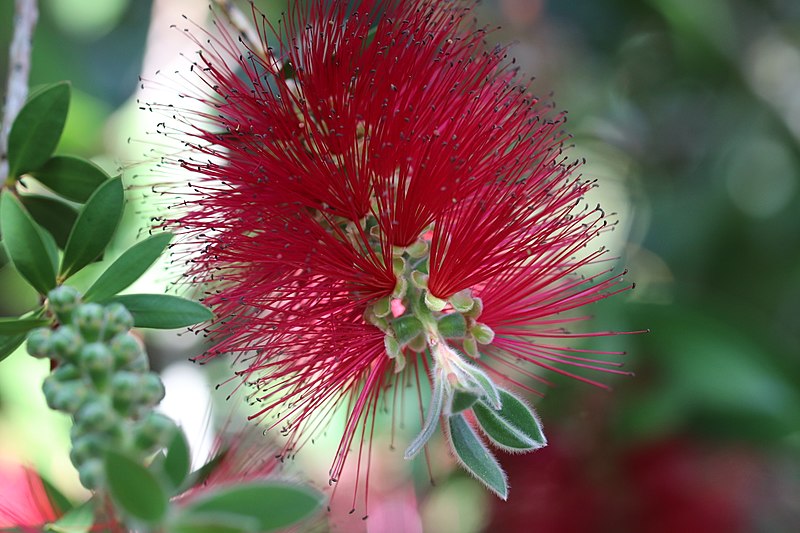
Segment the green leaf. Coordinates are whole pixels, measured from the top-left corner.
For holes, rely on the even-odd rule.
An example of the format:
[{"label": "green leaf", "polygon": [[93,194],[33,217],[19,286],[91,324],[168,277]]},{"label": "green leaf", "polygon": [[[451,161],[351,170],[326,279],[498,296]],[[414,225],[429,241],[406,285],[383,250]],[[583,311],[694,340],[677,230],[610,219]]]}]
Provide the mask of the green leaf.
[{"label": "green leaf", "polygon": [[26,333],[34,328],[46,326],[51,322],[49,320],[41,318],[0,318],[0,336],[9,336]]},{"label": "green leaf", "polygon": [[107,181],[95,191],[81,210],[69,236],[64,252],[60,273],[63,277],[67,278],[100,256],[111,239],[122,216],[124,205],[124,193],[121,178],[118,177]]},{"label": "green leaf", "polygon": [[477,367],[471,364],[465,363],[461,366],[469,375],[473,380],[478,390],[482,391],[483,395],[482,398],[495,408],[500,408],[501,402],[499,391],[487,374]]},{"label": "green leaf", "polygon": [[168,533],[259,533],[259,519],[252,517],[229,513],[218,513],[184,513],[177,518],[167,529]]},{"label": "green leaf", "polygon": [[155,475],[143,466],[128,457],[110,449],[106,452],[105,463],[105,469],[109,491],[116,505],[134,518],[150,523],[157,523],[163,519],[167,511],[168,498],[164,489],[158,481]]},{"label": "green leaf", "polygon": [[481,401],[473,406],[473,411],[481,427],[489,439],[497,446],[508,451],[520,451],[537,449],[546,446],[546,439],[542,431],[541,424],[532,409],[520,399],[505,390],[500,390],[502,405],[501,409],[495,410]]},{"label": "green leaf", "polygon": [[63,249],[65,246],[71,230],[78,216],[78,211],[70,205],[62,201],[55,198],[37,195],[22,195],[20,198],[21,202],[37,223],[38,223],[53,236],[58,246]]},{"label": "green leaf", "polygon": [[200,513],[223,513],[253,518],[257,520],[257,532],[268,532],[288,527],[308,517],[321,507],[323,499],[321,494],[309,488],[288,483],[273,481],[230,486],[198,498],[187,505],[186,513],[196,515]]},{"label": "green leaf", "polygon": [[456,390],[453,395],[450,407],[450,414],[456,414],[472,407],[478,400],[478,396],[471,392],[460,390]]},{"label": "green leaf", "polygon": [[42,485],[53,508],[59,516],[68,512],[75,508],[75,506],[62,492],[46,479],[40,476],[40,478]]},{"label": "green leaf", "polygon": [[47,239],[47,235],[34,221],[10,191],[4,189],[0,203],[0,231],[3,235],[3,243],[9,258],[21,276],[41,294],[45,294],[56,285],[55,269],[53,265],[53,252]]},{"label": "green leaf", "polygon": [[228,450],[227,448],[220,451],[211,459],[205,464],[196,470],[190,473],[178,491],[180,493],[190,489],[190,488],[204,484],[210,476],[227,456]]},{"label": "green leaf", "polygon": [[135,326],[143,328],[170,329],[181,328],[210,320],[214,317],[211,311],[199,303],[175,296],[162,294],[131,294],[115,296],[105,302],[117,302],[123,304],[134,317]]},{"label": "green leaf", "polygon": [[186,478],[189,473],[191,460],[189,445],[183,431],[179,429],[175,431],[173,437],[166,450],[166,456],[162,466],[165,474],[171,485],[176,490],[181,487]]},{"label": "green leaf", "polygon": [[95,502],[90,500],[72,509],[55,522],[44,527],[44,531],[48,532],[63,533],[85,533],[91,530],[94,519]]},{"label": "green leaf", "polygon": [[9,176],[15,177],[35,169],[43,164],[52,154],[58,143],[66,121],[70,98],[70,85],[66,82],[60,82],[38,91],[32,95],[20,111],[13,124],[9,134],[8,147]]},{"label": "green leaf", "polygon": [[449,389],[445,378],[435,372],[436,376],[434,380],[431,398],[428,406],[428,410],[420,432],[409,445],[404,453],[404,459],[409,460],[416,456],[423,448],[431,438],[439,424],[438,423],[445,404],[448,400]]},{"label": "green leaf", "polygon": [[26,334],[22,334],[18,335],[0,336],[0,362],[10,355],[23,343],[26,338]]},{"label": "green leaf", "polygon": [[58,155],[50,158],[40,167],[30,172],[35,178],[54,192],[69,200],[81,203],[86,202],[96,189],[109,179],[108,174],[95,164],[82,158],[72,156]]},{"label": "green leaf", "polygon": [[496,459],[469,425],[462,413],[449,417],[448,424],[452,449],[459,462],[465,469],[499,497],[503,500],[507,500],[508,492],[508,486],[506,476]]},{"label": "green leaf", "polygon": [[84,301],[103,301],[109,299],[135,282],[161,255],[173,236],[169,233],[161,233],[152,236],[136,244],[124,252],[95,282],[86,292],[84,296]]}]

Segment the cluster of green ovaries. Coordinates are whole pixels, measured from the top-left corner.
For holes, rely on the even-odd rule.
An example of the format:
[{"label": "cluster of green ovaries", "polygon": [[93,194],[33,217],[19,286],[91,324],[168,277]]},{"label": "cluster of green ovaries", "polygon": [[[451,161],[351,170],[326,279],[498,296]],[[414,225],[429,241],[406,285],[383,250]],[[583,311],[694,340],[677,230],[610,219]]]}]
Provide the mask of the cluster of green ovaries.
[{"label": "cluster of green ovaries", "polygon": [[[383,331],[386,355],[394,361],[395,373],[404,370],[409,355],[431,358],[431,396],[421,431],[406,449],[404,457],[410,459],[417,455],[428,442],[441,422],[454,455],[467,470],[503,499],[507,497],[508,488],[505,475],[497,461],[473,428],[477,426],[492,444],[503,450],[514,452],[531,451],[545,446],[546,442],[539,420],[532,408],[513,394],[497,387],[489,376],[475,362],[480,356],[481,346],[490,345],[494,340],[494,331],[480,320],[484,302],[469,289],[463,290],[444,300],[433,295],[428,287],[429,242],[421,237],[409,247],[393,247],[393,267],[397,280],[393,293],[377,301],[365,311],[365,320]],[[377,223],[366,222],[376,243],[370,243],[378,248]]]},{"label": "cluster of green ovaries", "polygon": [[27,344],[28,353],[36,357],[51,359],[57,366],[44,382],[43,389],[48,406],[71,415],[73,420],[71,460],[78,470],[82,484],[91,489],[98,489],[105,477],[102,458],[105,450],[114,449],[142,462],[168,443],[176,430],[175,424],[168,418],[152,411],[164,396],[164,388],[158,376],[150,371],[147,356],[139,342],[129,333],[134,323],[133,317],[122,304],[114,303],[105,306],[95,303],[82,303],[77,291],[67,286],[61,286],[48,293],[48,307],[60,323],[55,329],[39,328],[30,333]]}]

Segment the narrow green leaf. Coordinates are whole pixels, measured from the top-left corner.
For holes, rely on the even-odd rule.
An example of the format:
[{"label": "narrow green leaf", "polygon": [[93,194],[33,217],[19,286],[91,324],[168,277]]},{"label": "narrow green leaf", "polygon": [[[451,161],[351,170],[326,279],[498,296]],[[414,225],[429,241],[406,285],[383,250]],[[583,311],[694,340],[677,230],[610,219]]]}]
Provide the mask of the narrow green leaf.
[{"label": "narrow green leaf", "polygon": [[482,402],[475,405],[473,410],[482,428],[491,441],[499,447],[509,451],[518,451],[539,449],[546,446],[547,442],[542,430],[541,424],[533,409],[516,396],[505,390],[500,390],[502,405],[501,409],[496,410]]},{"label": "narrow green leaf", "polygon": [[23,343],[26,338],[26,334],[16,335],[0,336],[0,362],[10,355]]},{"label": "narrow green leaf", "polygon": [[56,512],[58,516],[64,515],[65,514],[76,507],[62,492],[46,479],[40,476],[40,478],[42,485],[53,508]]},{"label": "narrow green leaf", "polygon": [[169,525],[167,531],[171,533],[259,533],[259,519],[252,517],[229,513],[217,513],[184,513],[177,517],[173,523]]},{"label": "narrow green leaf", "polygon": [[258,522],[258,532],[275,531],[295,524],[319,510],[323,501],[323,496],[312,489],[288,483],[274,481],[272,482],[256,482],[247,484],[230,486],[200,497],[195,501],[188,504],[186,510],[187,514],[212,513],[229,513],[235,515],[255,518]]},{"label": "narrow green leaf", "polygon": [[455,390],[450,406],[450,410],[449,414],[456,414],[472,407],[478,400],[478,396],[471,392],[459,390]]},{"label": "narrow green leaf", "polygon": [[133,316],[136,327],[163,329],[170,329],[181,328],[210,320],[214,317],[209,309],[196,302],[175,296],[162,294],[132,294],[115,296],[106,302],[117,302],[123,304]]},{"label": "narrow green leaf", "polygon": [[427,414],[420,432],[405,450],[404,459],[409,460],[416,456],[425,446],[432,436],[436,429],[445,404],[449,400],[447,392],[447,388],[446,379],[439,374],[435,372],[436,376],[434,380],[432,392]]},{"label": "narrow green leaf", "polygon": [[508,498],[508,486],[506,476],[493,454],[491,453],[468,423],[462,414],[457,414],[449,418],[449,424],[450,441],[454,454],[464,468],[477,479],[504,501]]},{"label": "narrow green leaf", "polygon": [[183,483],[189,473],[191,460],[189,445],[183,430],[175,431],[173,437],[166,450],[166,456],[163,465],[164,472],[172,487],[177,490]]},{"label": "narrow green leaf", "polygon": [[101,301],[109,299],[135,282],[161,255],[169,243],[173,235],[169,233],[161,233],[152,236],[136,244],[124,252],[95,282],[86,292],[84,296],[84,301]]},{"label": "narrow green leaf", "polygon": [[60,273],[62,277],[67,278],[100,256],[111,239],[122,216],[124,204],[124,193],[121,178],[118,177],[107,181],[95,191],[81,210],[69,236],[64,252]]},{"label": "narrow green leaf", "polygon": [[105,456],[105,469],[109,491],[116,505],[132,517],[150,523],[157,523],[163,519],[167,511],[168,498],[164,489],[158,481],[155,475],[143,466],[128,457],[112,450],[108,450]]},{"label": "narrow green leaf", "polygon": [[501,404],[501,400],[499,392],[497,388],[487,374],[476,366],[465,362],[462,367],[469,375],[473,379],[476,386],[483,394],[483,398],[491,405],[495,408],[500,408]]},{"label": "narrow green leaf", "polygon": [[86,202],[96,189],[109,179],[108,174],[95,164],[82,158],[72,156],[58,155],[50,158],[40,167],[30,172],[35,178],[54,192],[69,200],[81,203]]},{"label": "narrow green leaf", "polygon": [[78,211],[70,205],[62,201],[55,198],[37,195],[22,195],[20,198],[21,202],[37,223],[38,223],[53,236],[58,246],[63,249],[65,246],[71,230],[78,216]]},{"label": "narrow green leaf", "polygon": [[61,82],[35,92],[20,111],[13,124],[9,134],[8,147],[9,176],[16,177],[41,166],[52,154],[58,143],[66,121],[70,98],[70,85],[66,82]]},{"label": "narrow green leaf", "polygon": [[39,327],[47,326],[49,324],[49,320],[41,318],[0,318],[0,336],[11,336],[26,333],[32,329]]},{"label": "narrow green leaf", "polygon": [[91,529],[94,519],[95,502],[90,500],[72,509],[55,522],[44,527],[44,531],[58,533],[86,533]]},{"label": "narrow green leaf", "polygon": [[52,252],[46,234],[34,221],[10,191],[4,189],[0,203],[0,230],[3,236],[3,243],[9,258],[20,275],[40,293],[45,294],[56,285],[56,280]]}]

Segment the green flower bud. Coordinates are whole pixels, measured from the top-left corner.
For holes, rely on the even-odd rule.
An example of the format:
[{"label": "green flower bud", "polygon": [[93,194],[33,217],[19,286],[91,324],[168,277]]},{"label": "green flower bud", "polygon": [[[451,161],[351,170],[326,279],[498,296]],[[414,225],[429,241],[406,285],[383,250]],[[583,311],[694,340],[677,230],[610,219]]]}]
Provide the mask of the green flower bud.
[{"label": "green flower bud", "polygon": [[116,303],[112,303],[105,307],[105,319],[106,323],[105,336],[108,338],[116,334],[128,332],[134,325],[134,320],[131,314],[122,304]]},{"label": "green flower bud", "polygon": [[119,418],[115,412],[111,409],[106,398],[102,397],[97,397],[90,401],[86,402],[78,411],[75,415],[75,426],[80,434],[99,433],[107,431],[119,423]]},{"label": "green flower bud", "polygon": [[470,329],[470,333],[474,336],[476,341],[480,344],[485,345],[491,344],[493,342],[495,334],[493,330],[487,325],[482,323],[477,323]]},{"label": "green flower bud", "polygon": [[91,342],[98,340],[103,332],[103,328],[105,323],[105,309],[101,305],[94,303],[88,303],[78,306],[73,312],[73,324],[77,327],[86,340]]},{"label": "green flower bud", "polygon": [[79,362],[81,366],[89,376],[97,388],[103,389],[107,383],[114,368],[114,357],[110,348],[102,343],[96,342],[87,345],[82,348],[78,356]]},{"label": "green flower bud", "polygon": [[61,358],[68,361],[74,361],[76,356],[84,344],[84,339],[75,327],[63,325],[52,333],[51,340],[53,352]]},{"label": "green flower bud", "polygon": [[126,333],[118,333],[108,344],[114,358],[115,366],[117,369],[126,368],[132,363],[144,356],[144,352],[138,341],[132,336]]},{"label": "green flower bud", "polygon": [[169,442],[177,428],[174,422],[169,418],[158,413],[151,412],[147,416],[136,425],[134,441],[136,446],[140,451],[149,453],[153,451],[157,448],[165,445]]},{"label": "green flower bud", "polygon": [[100,458],[106,447],[103,437],[90,434],[83,435],[75,434],[72,440],[72,448],[70,451],[70,459],[74,466],[79,467],[92,459],[96,459]]},{"label": "green flower bud", "polygon": [[112,405],[117,412],[124,415],[130,414],[135,402],[140,397],[140,392],[141,376],[137,373],[126,371],[117,371],[112,377],[110,386],[112,397]]},{"label": "green flower bud", "polygon": [[99,459],[91,459],[82,464],[78,469],[79,479],[82,485],[89,490],[93,490],[98,488],[103,484],[105,477],[102,461]]},{"label": "green flower bud", "polygon": [[165,394],[165,391],[163,383],[158,375],[154,373],[149,373],[144,375],[140,376],[139,391],[139,398],[141,403],[152,406],[158,404],[163,398]]},{"label": "green flower bud", "polygon": [[75,309],[81,302],[80,293],[72,287],[68,286],[60,286],[55,288],[48,293],[48,302],[50,307],[56,315],[61,323],[64,324],[71,322],[72,318],[72,314]]},{"label": "green flower bud", "polygon": [[37,328],[30,332],[27,339],[26,349],[30,355],[39,358],[49,358],[54,357],[53,347],[51,339],[52,335],[52,331],[48,328]]},{"label": "green flower bud", "polygon": [[79,368],[75,365],[70,363],[62,363],[53,370],[50,377],[62,383],[71,382],[71,381],[80,379],[82,375]]}]

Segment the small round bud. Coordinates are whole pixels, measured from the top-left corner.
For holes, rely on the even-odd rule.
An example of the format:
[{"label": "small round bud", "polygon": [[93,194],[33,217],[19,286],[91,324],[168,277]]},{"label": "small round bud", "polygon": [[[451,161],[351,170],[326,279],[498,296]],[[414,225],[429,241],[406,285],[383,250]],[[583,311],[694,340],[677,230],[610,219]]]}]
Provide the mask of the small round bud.
[{"label": "small round bud", "polygon": [[48,294],[48,302],[50,307],[55,313],[61,323],[69,323],[72,318],[72,314],[74,310],[81,302],[80,293],[72,287],[62,285],[51,290]]},{"label": "small round bud", "polygon": [[157,404],[164,398],[165,390],[163,383],[157,374],[149,373],[140,377],[140,382],[139,399],[144,404],[152,406]]},{"label": "small round bud", "polygon": [[82,376],[80,370],[76,365],[69,363],[62,363],[53,370],[50,377],[51,378],[62,383],[70,382],[74,380],[79,380]]},{"label": "small round bud", "polygon": [[94,384],[101,389],[105,387],[112,372],[114,367],[114,357],[109,347],[102,343],[97,342],[85,345],[78,354],[79,362],[81,366],[88,374]]},{"label": "small round bud", "polygon": [[53,352],[65,360],[72,362],[79,351],[84,344],[84,340],[76,328],[65,325],[60,327],[52,333],[51,340]]},{"label": "small round bud", "polygon": [[75,422],[76,432],[83,435],[91,433],[99,433],[107,431],[119,423],[119,419],[115,412],[111,409],[105,398],[95,397],[91,401],[87,401],[78,411],[75,415]]},{"label": "small round bud", "polygon": [[111,303],[105,307],[105,318],[106,324],[105,333],[106,339],[119,333],[123,333],[127,332],[133,327],[134,321],[133,317],[129,311],[122,304],[116,303]]},{"label": "small round bud", "polygon": [[104,470],[102,462],[100,459],[90,459],[78,467],[79,480],[84,487],[90,490],[98,489],[104,481]]},{"label": "small round bud", "polygon": [[129,365],[143,356],[144,352],[138,341],[132,335],[125,333],[118,333],[108,344],[113,355],[116,369],[125,368]]},{"label": "small round bud", "polygon": [[105,309],[101,305],[94,303],[88,303],[78,306],[73,312],[73,323],[87,340],[92,341],[98,340],[102,334],[105,321]]},{"label": "small round bud", "polygon": [[126,371],[118,371],[112,376],[110,387],[112,395],[112,403],[115,410],[119,413],[125,415],[129,414],[140,394],[140,390],[141,376],[137,373]]},{"label": "small round bud", "polygon": [[151,412],[146,418],[140,421],[137,425],[134,441],[140,451],[151,452],[155,449],[165,445],[169,442],[177,428],[174,422],[169,418],[158,413]]},{"label": "small round bud", "polygon": [[38,358],[54,358],[53,348],[51,339],[52,335],[52,331],[48,328],[37,328],[30,332],[28,336],[26,347],[29,354]]}]

